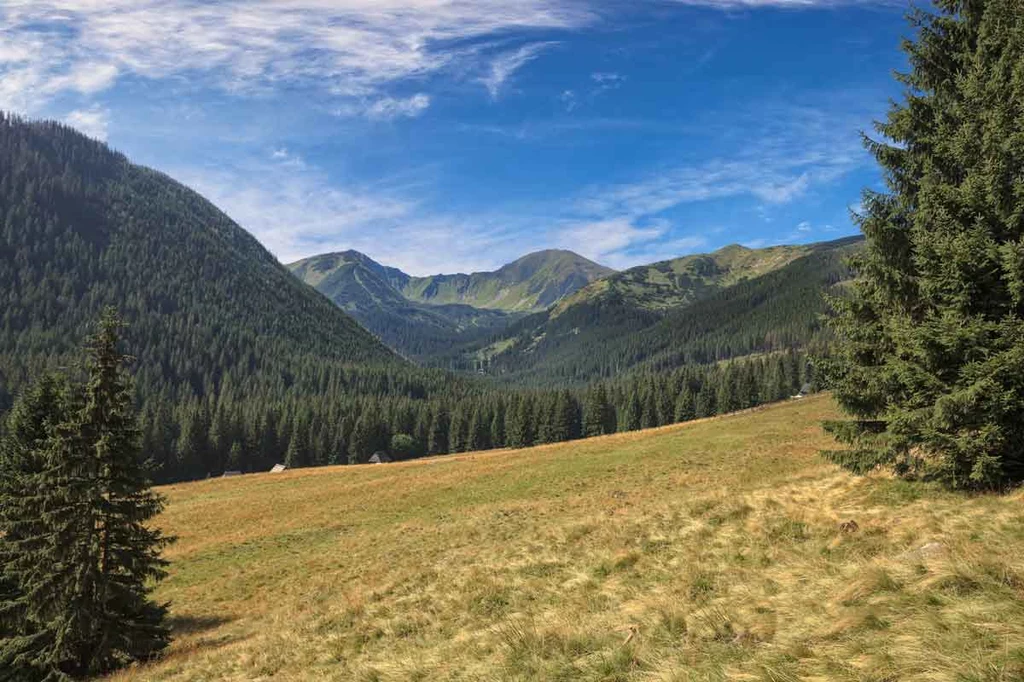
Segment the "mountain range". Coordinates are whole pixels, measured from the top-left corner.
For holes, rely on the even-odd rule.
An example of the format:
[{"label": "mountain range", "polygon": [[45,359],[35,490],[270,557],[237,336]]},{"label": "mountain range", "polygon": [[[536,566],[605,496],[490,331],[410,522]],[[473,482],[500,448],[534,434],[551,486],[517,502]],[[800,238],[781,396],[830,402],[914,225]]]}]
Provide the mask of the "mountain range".
[{"label": "mountain range", "polygon": [[393,267],[387,267],[356,251],[322,254],[287,265],[299,279],[313,287],[355,318],[387,344],[407,356],[423,359],[501,331],[528,313],[541,311],[614,271],[568,251],[548,250],[529,254],[493,272],[413,277]]},{"label": "mountain range", "polygon": [[[860,237],[821,243],[750,248],[735,243],[708,254],[689,255],[616,272],[568,251],[542,251],[528,255],[492,273],[414,278],[353,251],[315,256],[288,266],[296,276],[320,291],[396,350],[425,364],[486,374],[504,381],[532,384],[584,383],[644,367],[672,367],[691,362],[704,363],[748,353],[806,346],[817,336],[825,303],[821,293],[850,276],[843,259],[860,245]],[[705,347],[709,338],[720,338],[722,346],[711,351]]]}]

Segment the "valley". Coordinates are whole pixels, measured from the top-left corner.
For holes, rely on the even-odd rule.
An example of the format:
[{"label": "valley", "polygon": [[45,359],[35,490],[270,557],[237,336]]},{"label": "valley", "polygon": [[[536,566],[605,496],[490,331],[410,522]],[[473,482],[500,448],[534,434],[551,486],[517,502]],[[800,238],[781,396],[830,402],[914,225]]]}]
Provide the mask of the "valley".
[{"label": "valley", "polygon": [[591,0],[103,3],[37,1],[0,8],[0,598],[0,682],[803,682],[1019,682],[1024,679],[1024,129],[1024,0],[955,0],[905,8],[883,0],[600,3]]},{"label": "valley", "polygon": [[[650,369],[669,370],[692,364],[704,365],[745,355],[811,348],[823,339],[820,318],[826,309],[826,295],[852,276],[844,261],[862,247],[863,238],[853,237],[822,243],[754,249],[732,244],[710,254],[697,254],[613,273],[569,252],[547,251],[529,255],[493,273],[413,278],[356,252],[317,256],[288,266],[294,274],[335,302],[395,350],[427,366],[485,376],[502,383],[535,386],[579,385]],[[507,308],[476,307],[451,301],[479,300],[478,289],[500,280]],[[524,299],[510,295],[515,291],[558,291],[560,295]],[[464,293],[424,297],[422,293],[443,291],[454,285]]]},{"label": "valley", "polygon": [[76,350],[103,309],[113,304],[125,319],[125,346],[131,350],[142,440],[158,482],[203,478],[227,471],[266,471],[278,463],[294,468],[364,462],[379,451],[399,459],[483,449],[537,445],[685,421],[771,402],[818,384],[806,354],[819,339],[825,291],[847,276],[842,260],[855,241],[757,250],[734,246],[714,253],[616,273],[566,251],[538,251],[492,273],[414,278],[353,251],[316,257],[285,268],[240,226],[194,191],[58,124],[5,117],[0,125],[0,150],[12,167],[0,189],[5,248],[0,254],[0,280],[11,301],[0,318],[0,409],[42,372],[75,365]]}]

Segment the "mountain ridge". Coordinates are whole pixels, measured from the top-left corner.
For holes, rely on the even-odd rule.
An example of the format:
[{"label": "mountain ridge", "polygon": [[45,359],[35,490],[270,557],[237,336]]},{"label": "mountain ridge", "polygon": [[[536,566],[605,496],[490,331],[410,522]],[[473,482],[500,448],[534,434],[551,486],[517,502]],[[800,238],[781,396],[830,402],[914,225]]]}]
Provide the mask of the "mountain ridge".
[{"label": "mountain ridge", "polygon": [[397,268],[384,265],[362,252],[349,250],[319,254],[286,264],[287,268],[315,288],[340,267],[356,262],[373,271],[410,301],[429,305],[462,304],[477,308],[515,312],[534,312],[545,309],[562,298],[595,281],[617,272],[571,251],[562,249],[546,249],[529,253],[495,270],[418,276],[410,275]]},{"label": "mountain ridge", "polygon": [[730,286],[746,278],[754,278],[782,267],[813,250],[815,245],[780,245],[762,248],[752,248],[737,244],[730,244],[708,253],[691,254],[633,267],[610,275],[581,289],[560,301],[552,312],[556,316],[577,303],[616,294],[639,308],[655,311],[663,311],[691,303],[709,290]]},{"label": "mountain ridge", "polygon": [[569,251],[549,250],[534,252],[490,272],[416,277],[380,263],[359,251],[347,250],[309,257],[285,266],[300,280],[313,287],[355,318],[390,347],[409,357],[422,358],[498,333],[525,315],[539,310],[612,271]]},{"label": "mountain ridge", "polygon": [[529,253],[505,265],[494,271],[412,278],[402,292],[412,300],[430,304],[445,303],[465,303],[479,308],[498,309],[513,312],[536,312],[546,308],[594,281],[610,275],[615,271],[568,250],[550,249]]},{"label": "mountain ridge", "polygon": [[415,358],[433,354],[454,344],[464,344],[504,328],[520,316],[506,311],[481,309],[459,304],[432,305],[410,300],[401,293],[403,285],[412,278],[398,269],[384,266],[359,251],[347,250],[307,258],[287,266],[296,278],[314,288],[343,310],[352,316],[387,345],[405,356]]}]

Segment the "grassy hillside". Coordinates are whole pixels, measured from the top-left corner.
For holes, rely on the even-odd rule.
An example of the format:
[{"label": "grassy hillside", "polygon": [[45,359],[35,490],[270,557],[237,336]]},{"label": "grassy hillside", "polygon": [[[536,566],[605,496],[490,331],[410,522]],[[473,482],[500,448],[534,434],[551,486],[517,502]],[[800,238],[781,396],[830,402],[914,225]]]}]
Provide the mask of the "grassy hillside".
[{"label": "grassy hillside", "polygon": [[780,680],[1020,680],[1024,667],[1024,495],[967,497],[883,478],[857,479],[825,463],[815,453],[829,444],[818,424],[835,410],[824,396],[709,421],[517,452],[466,455],[383,466],[337,468],[201,482],[165,488],[171,504],[159,523],[181,539],[169,552],[173,571],[158,596],[172,600],[178,638],[168,658],[150,667],[120,674],[116,680]]},{"label": "grassy hillside", "polygon": [[603,299],[614,299],[628,306],[645,310],[660,311],[681,307],[721,289],[777,270],[815,250],[815,245],[778,246],[754,250],[734,243],[709,254],[698,254],[636,267],[611,275],[588,286],[560,302],[551,313],[555,317],[576,305],[593,303]]}]

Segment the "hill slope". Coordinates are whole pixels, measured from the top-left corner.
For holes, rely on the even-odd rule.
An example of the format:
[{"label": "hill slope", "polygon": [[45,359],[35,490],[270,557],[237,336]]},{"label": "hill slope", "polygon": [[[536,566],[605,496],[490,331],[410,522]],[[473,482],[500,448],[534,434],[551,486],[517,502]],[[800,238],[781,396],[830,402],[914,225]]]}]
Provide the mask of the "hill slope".
[{"label": "hill slope", "polygon": [[408,356],[416,357],[427,356],[450,348],[452,344],[464,344],[502,329],[521,316],[498,310],[487,310],[464,305],[431,305],[409,301],[400,291],[412,279],[397,269],[384,267],[356,250],[311,257],[288,265],[293,274],[322,293],[379,337],[389,346]]},{"label": "hill slope", "polygon": [[142,383],[169,386],[174,390],[203,391],[205,383],[254,364],[266,373],[283,370],[290,362],[313,355],[347,363],[390,362],[394,356],[348,316],[299,283],[251,236],[199,195],[159,173],[130,163],[122,156],[68,128],[52,123],[28,123],[0,117],[0,164],[5,169],[0,187],[0,289],[5,295],[0,321],[0,375],[10,385],[19,385],[31,367],[62,362],[64,354],[79,348],[90,324],[105,305],[116,305],[130,322],[129,344],[139,357]]},{"label": "hill slope", "polygon": [[477,454],[383,466],[351,467],[208,481],[166,488],[170,504],[159,525],[181,539],[170,549],[171,575],[157,596],[171,600],[178,638],[166,660],[115,677],[127,681],[356,679],[361,680],[665,680],[710,679],[952,682],[956,680],[1013,680],[1024,676],[1024,496],[956,496],[885,478],[857,479],[823,462],[815,451],[829,445],[818,424],[835,413],[825,396],[688,425],[515,452]]},{"label": "hill slope", "polygon": [[753,353],[806,347],[815,341],[825,307],[824,293],[850,275],[843,259],[862,244],[859,237],[820,244],[755,250],[732,246],[707,256],[694,256],[670,262],[677,275],[666,285],[660,265],[646,266],[614,275],[583,290],[546,312],[534,315],[510,327],[496,342],[464,351],[493,376],[512,382],[535,384],[581,383],[644,368],[664,369],[687,364],[712,362]]},{"label": "hill slope", "polygon": [[554,317],[576,305],[614,299],[624,305],[645,310],[662,311],[681,307],[721,289],[748,279],[753,279],[786,266],[793,261],[812,252],[815,247],[808,245],[777,246],[754,250],[734,243],[709,254],[698,254],[636,267],[611,275],[582,289],[561,301],[553,312]]}]

